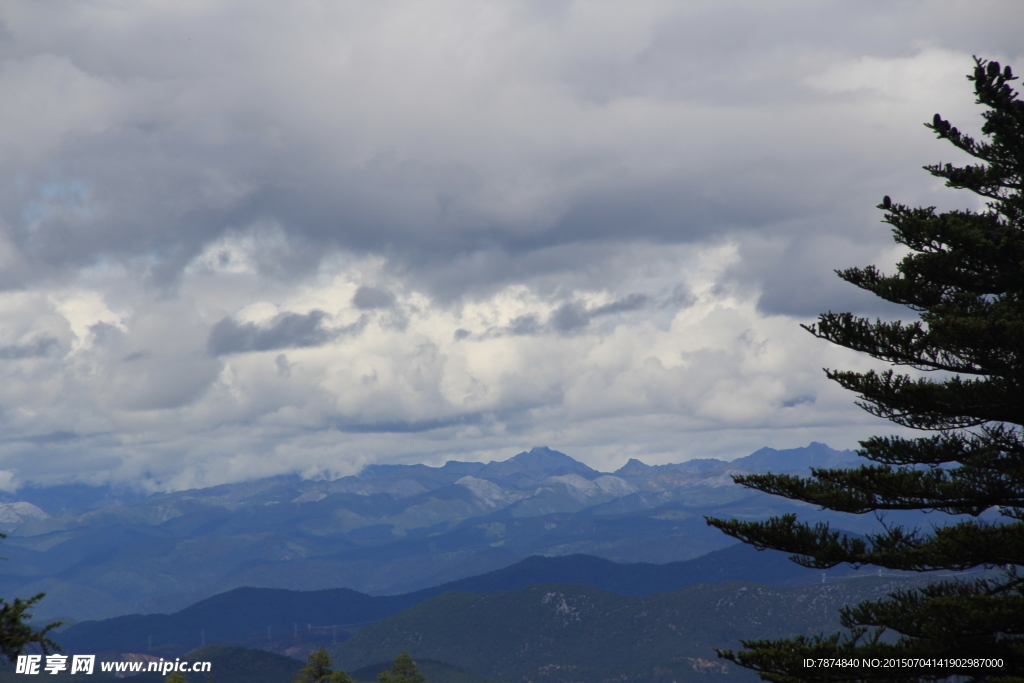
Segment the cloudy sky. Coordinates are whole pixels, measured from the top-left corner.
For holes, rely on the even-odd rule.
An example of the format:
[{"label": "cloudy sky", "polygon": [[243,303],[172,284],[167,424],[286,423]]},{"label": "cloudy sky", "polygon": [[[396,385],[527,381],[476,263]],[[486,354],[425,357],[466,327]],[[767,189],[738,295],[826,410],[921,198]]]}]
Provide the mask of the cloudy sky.
[{"label": "cloudy sky", "polygon": [[970,131],[980,118],[967,80],[974,54],[1024,68],[1024,14],[1017,1],[536,1],[1,0],[0,25],[0,487],[61,481],[134,482],[153,488],[182,488],[287,472],[329,477],[352,473],[366,463],[504,459],[532,445],[549,445],[604,470],[635,456],[651,464],[701,457],[737,458],[765,445],[786,449],[819,440],[842,449],[891,427],[864,414],[822,375],[821,367],[869,368],[868,361],[815,339],[798,327],[826,309],[894,314],[834,276],[836,267],[894,263],[899,254],[876,206],[886,193],[903,204],[975,207],[974,198],[944,188],[920,166],[962,159],[921,125],[937,111]]}]

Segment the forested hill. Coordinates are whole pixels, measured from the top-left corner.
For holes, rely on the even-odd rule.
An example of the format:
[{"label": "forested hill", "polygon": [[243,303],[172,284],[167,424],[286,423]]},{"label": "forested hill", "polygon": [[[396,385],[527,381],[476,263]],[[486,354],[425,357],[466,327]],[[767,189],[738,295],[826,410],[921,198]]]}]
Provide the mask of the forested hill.
[{"label": "forested hill", "polygon": [[386,654],[407,649],[414,657],[432,659],[513,683],[544,681],[551,683],[648,683],[652,681],[757,681],[757,676],[717,658],[714,648],[737,647],[739,638],[774,638],[836,630],[838,606],[876,597],[923,579],[864,578],[791,588],[780,588],[746,582],[702,584],[675,591],[640,597],[623,596],[583,585],[548,584],[486,594],[447,593],[362,629],[352,638],[330,650],[336,665],[349,671],[385,658]]},{"label": "forested hill", "polygon": [[[173,614],[128,615],[105,620],[81,622],[58,635],[57,640],[68,652],[147,651],[156,648],[175,655],[202,644],[217,643],[247,644],[285,651],[296,643],[331,645],[331,641],[344,639],[352,629],[396,613],[449,591],[487,593],[549,583],[569,583],[589,586],[628,596],[641,596],[682,588],[700,583],[745,580],[784,586],[821,580],[822,573],[797,566],[779,552],[759,552],[741,543],[693,560],[659,565],[644,563],[621,564],[591,556],[531,557],[507,568],[410,593],[393,596],[371,596],[344,588],[319,591],[298,591],[244,587],[208,598]],[[831,570],[832,577],[850,574],[848,569]]]}]

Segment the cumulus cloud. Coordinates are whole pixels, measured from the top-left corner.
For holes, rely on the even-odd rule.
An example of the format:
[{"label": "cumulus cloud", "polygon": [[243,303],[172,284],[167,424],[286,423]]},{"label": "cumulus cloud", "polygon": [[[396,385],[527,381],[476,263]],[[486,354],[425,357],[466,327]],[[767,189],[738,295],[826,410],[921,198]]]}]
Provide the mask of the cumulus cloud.
[{"label": "cumulus cloud", "polygon": [[819,367],[859,363],[801,332],[798,325],[824,309],[896,314],[834,278],[833,269],[875,263],[889,268],[900,256],[874,206],[884,194],[909,205],[963,206],[966,201],[918,169],[927,162],[959,160],[920,125],[938,111],[968,132],[980,123],[965,76],[974,53],[1023,68],[1019,36],[1024,25],[997,2],[868,3],[640,2],[629,5],[528,0],[386,4],[221,0],[199,3],[5,3],[0,60],[0,326],[0,467],[19,481],[37,478],[141,480],[154,487],[179,487],[289,471],[349,472],[365,462],[454,457],[489,459],[537,443],[560,447],[599,466],[638,456],[654,462],[821,441],[843,448],[878,428],[821,377]]}]

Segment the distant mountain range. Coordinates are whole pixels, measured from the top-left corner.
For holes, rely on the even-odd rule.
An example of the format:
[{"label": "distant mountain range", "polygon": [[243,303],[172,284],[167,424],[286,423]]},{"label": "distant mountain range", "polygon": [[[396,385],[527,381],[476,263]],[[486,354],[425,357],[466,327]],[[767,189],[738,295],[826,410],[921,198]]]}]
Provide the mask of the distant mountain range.
[{"label": "distant mountain range", "polygon": [[845,529],[862,532],[878,524],[874,519],[826,512],[735,486],[730,475],[743,472],[805,472],[809,466],[826,467],[856,464],[856,454],[813,443],[809,447],[787,450],[763,449],[735,461],[701,460],[652,467],[633,459],[614,473],[600,473],[560,452],[538,447],[498,463],[449,462],[439,468],[420,465],[379,465],[366,467],[360,474],[331,481],[315,481],[286,476],[152,496],[82,485],[23,490],[0,498],[0,529],[10,534],[0,547],[0,595],[15,596],[47,591],[36,618],[98,619],[134,613],[175,612],[210,596],[244,586],[305,590],[347,588],[367,594],[402,594],[507,567],[533,555],[554,556],[585,554],[620,563],[670,563],[692,559],[731,544],[732,540],[704,524],[703,515],[759,517],[797,510],[811,520],[829,519]]}]

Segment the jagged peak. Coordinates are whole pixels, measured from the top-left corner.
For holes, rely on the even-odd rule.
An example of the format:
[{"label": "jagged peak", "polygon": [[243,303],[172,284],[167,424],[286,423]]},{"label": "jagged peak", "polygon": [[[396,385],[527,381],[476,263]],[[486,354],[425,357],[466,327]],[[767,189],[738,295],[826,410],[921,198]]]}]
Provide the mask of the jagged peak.
[{"label": "jagged peak", "polygon": [[576,473],[590,479],[600,476],[601,473],[565,454],[545,446],[537,446],[528,451],[521,452],[505,461],[492,461],[485,466],[477,476],[486,478],[493,477],[502,477],[517,474],[525,474],[532,477],[538,477],[562,474]]},{"label": "jagged peak", "polygon": [[630,458],[625,464],[613,473],[615,476],[635,476],[645,474],[650,474],[655,468],[635,458]]},{"label": "jagged peak", "polygon": [[525,451],[518,454],[508,460],[523,462],[546,462],[571,463],[586,466],[573,458],[561,452],[545,446],[535,446],[529,451]]}]

